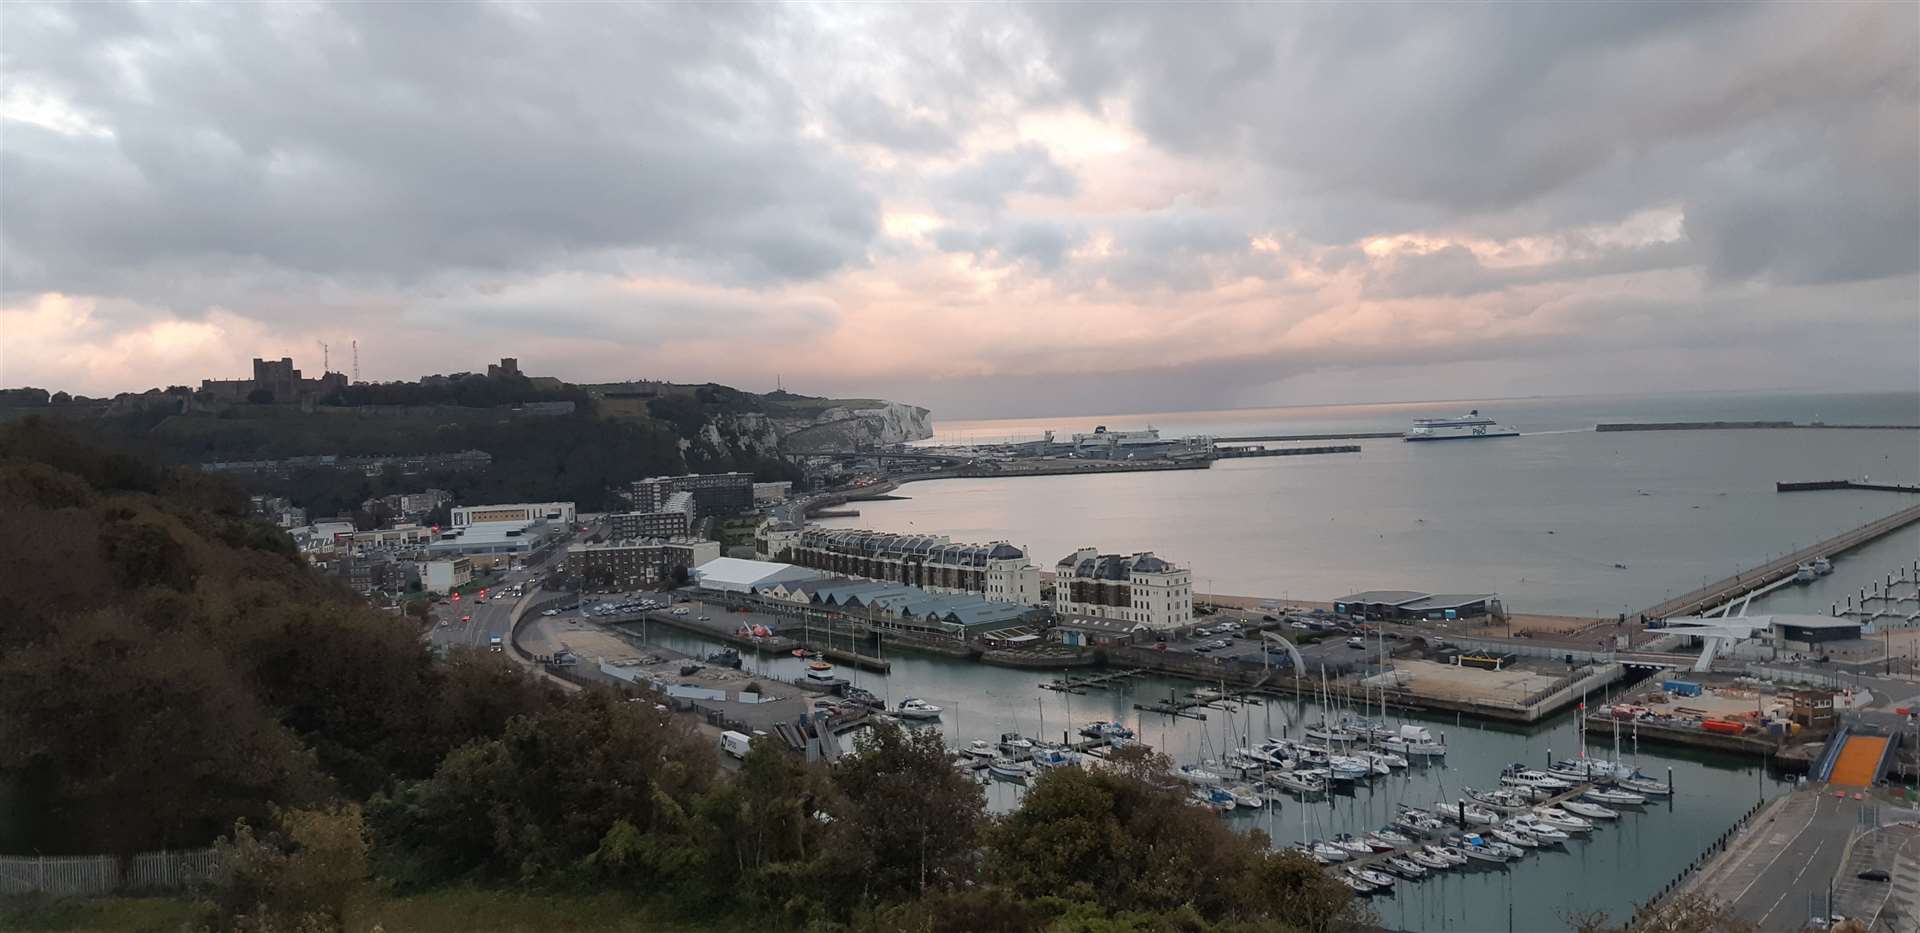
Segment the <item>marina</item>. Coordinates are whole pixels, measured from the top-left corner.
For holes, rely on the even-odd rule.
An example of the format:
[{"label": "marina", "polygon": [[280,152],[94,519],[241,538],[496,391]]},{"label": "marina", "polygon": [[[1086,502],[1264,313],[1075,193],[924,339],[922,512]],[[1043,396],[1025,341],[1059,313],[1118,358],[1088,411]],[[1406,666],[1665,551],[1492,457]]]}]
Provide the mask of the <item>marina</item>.
[{"label": "marina", "polygon": [[[1510,907],[1517,929],[1560,929],[1571,910],[1604,909],[1624,920],[1627,901],[1645,902],[1759,800],[1771,799],[1790,785],[1769,775],[1757,760],[1706,751],[1640,745],[1623,735],[1621,758],[1662,783],[1672,770],[1673,795],[1627,811],[1609,826],[1510,863],[1476,862],[1482,869],[1440,871],[1371,902],[1392,929],[1505,930]],[[1133,709],[1165,702],[1170,694],[1192,703],[1196,684],[1148,672],[1112,679],[1107,686],[1075,694],[1042,689],[1033,673],[920,654],[889,655],[892,673],[848,675],[891,707],[908,694],[942,707],[941,718],[922,728],[938,728],[948,746],[963,750],[976,740],[996,745],[1007,732],[1068,745],[1084,739],[1079,730],[1095,722],[1119,723],[1151,748],[1196,771],[1215,771],[1237,747],[1257,748],[1270,738],[1306,744],[1305,730],[1324,719],[1338,724],[1360,705],[1327,705],[1309,696],[1262,695],[1233,699],[1234,712],[1194,704],[1185,717]],[[1260,807],[1236,805],[1220,817],[1239,829],[1263,829],[1278,848],[1348,835],[1356,839],[1391,824],[1405,806],[1436,811],[1459,803],[1468,788],[1500,787],[1501,772],[1515,762],[1544,763],[1579,754],[1581,742],[1576,714],[1564,713],[1531,727],[1505,726],[1458,716],[1393,711],[1392,722],[1423,726],[1448,749],[1444,758],[1408,766],[1320,793],[1280,790],[1263,796]],[[1002,811],[1017,804],[1034,769],[1004,766],[985,783],[990,807]],[[805,668],[798,658],[769,655],[746,661],[748,670],[793,677]],[[698,653],[704,643],[680,630],[655,628],[651,637]],[[1611,736],[1592,745],[1610,747]]]}]

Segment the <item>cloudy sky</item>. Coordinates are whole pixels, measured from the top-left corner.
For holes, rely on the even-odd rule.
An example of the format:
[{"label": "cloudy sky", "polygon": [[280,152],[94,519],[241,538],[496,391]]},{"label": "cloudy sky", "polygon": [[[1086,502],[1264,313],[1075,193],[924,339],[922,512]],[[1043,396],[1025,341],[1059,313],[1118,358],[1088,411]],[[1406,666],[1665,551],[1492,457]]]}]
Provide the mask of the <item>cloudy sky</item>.
[{"label": "cloudy sky", "polygon": [[100,394],[244,373],[250,357],[291,355],[315,371],[324,340],[342,371],[355,338],[365,379],[473,369],[510,354],[528,370],[584,381],[648,377],[899,398],[970,416],[1619,391],[1761,388],[1920,389],[1920,8],[1912,4],[937,5],[282,4],[8,5],[0,9],[0,381]]}]

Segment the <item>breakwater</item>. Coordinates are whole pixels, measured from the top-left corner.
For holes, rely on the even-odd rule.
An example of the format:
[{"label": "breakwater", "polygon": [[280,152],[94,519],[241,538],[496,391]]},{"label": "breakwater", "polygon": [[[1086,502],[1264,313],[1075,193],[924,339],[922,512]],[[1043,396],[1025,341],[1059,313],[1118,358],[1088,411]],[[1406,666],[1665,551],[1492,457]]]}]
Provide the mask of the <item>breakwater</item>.
[{"label": "breakwater", "polygon": [[1806,491],[1853,490],[1886,491],[1910,493],[1920,493],[1920,485],[1879,484],[1862,481],[1844,480],[1835,481],[1785,482],[1776,482],[1776,491],[1781,493]]},{"label": "breakwater", "polygon": [[1358,445],[1333,445],[1323,446],[1270,448],[1256,445],[1241,447],[1215,447],[1213,453],[1216,458],[1223,459],[1250,457],[1275,457],[1359,452],[1363,449]]},{"label": "breakwater", "polygon": [[1920,520],[1920,506],[1913,506],[1797,551],[1642,610],[1639,615],[1649,620],[1696,614],[1743,597],[1795,573],[1799,565],[1819,557],[1832,557],[1896,531]]},{"label": "breakwater", "polygon": [[1670,431],[1703,430],[1795,429],[1864,430],[1920,430],[1920,425],[1798,423],[1790,421],[1704,421],[1696,422],[1604,423],[1595,425],[1596,432]]},{"label": "breakwater", "polygon": [[1337,433],[1239,436],[1215,437],[1215,443],[1242,443],[1307,441],[1361,439],[1396,438],[1403,437],[1403,432],[1395,431],[1384,431],[1380,432],[1359,432]]}]

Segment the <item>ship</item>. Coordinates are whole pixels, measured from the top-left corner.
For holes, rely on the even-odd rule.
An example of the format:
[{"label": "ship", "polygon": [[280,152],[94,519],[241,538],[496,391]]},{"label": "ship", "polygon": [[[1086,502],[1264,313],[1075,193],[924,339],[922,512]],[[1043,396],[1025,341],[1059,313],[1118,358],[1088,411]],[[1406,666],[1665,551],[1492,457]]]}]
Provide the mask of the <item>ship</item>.
[{"label": "ship", "polygon": [[1429,441],[1451,439],[1470,439],[1518,436],[1518,431],[1498,424],[1475,409],[1463,416],[1448,418],[1432,418],[1416,419],[1412,428],[1404,433],[1403,439],[1407,441]]}]

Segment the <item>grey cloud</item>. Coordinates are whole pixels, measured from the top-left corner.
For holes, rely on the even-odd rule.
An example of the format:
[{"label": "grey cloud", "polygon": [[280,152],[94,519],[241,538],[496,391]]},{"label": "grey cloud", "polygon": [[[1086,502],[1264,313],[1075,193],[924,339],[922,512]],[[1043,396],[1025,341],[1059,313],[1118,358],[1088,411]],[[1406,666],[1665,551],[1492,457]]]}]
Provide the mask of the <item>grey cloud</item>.
[{"label": "grey cloud", "polygon": [[1044,146],[1028,143],[986,154],[947,175],[936,187],[941,193],[960,202],[992,208],[1002,207],[1009,196],[1023,193],[1069,197],[1078,190],[1078,181],[1070,171],[1056,163]]},{"label": "grey cloud", "polygon": [[530,270],[593,262],[596,253],[624,252],[623,263],[685,263],[723,281],[768,282],[817,277],[862,260],[878,228],[878,201],[852,166],[801,133],[793,90],[739,39],[780,28],[781,8],[669,7],[351,4],[308,7],[65,7],[10,11],[3,49],[10,80],[65,93],[113,137],[66,136],[13,124],[0,159],[6,290],[128,293],[160,286],[180,269],[252,259],[322,277],[405,285],[450,269]]},{"label": "grey cloud", "polygon": [[[1263,189],[1246,192],[1268,207],[1272,221],[1330,243],[1412,229],[1492,225],[1498,236],[1549,231],[1571,223],[1610,222],[1644,209],[1691,201],[1708,180],[1706,167],[1724,153],[1770,146],[1779,134],[1828,148],[1813,165],[1777,159],[1755,165],[1754,184],[1723,190],[1726,204],[1701,200],[1690,212],[1734,218],[1813,212],[1836,242],[1858,242],[1891,233],[1908,256],[1904,207],[1865,211],[1823,210],[1821,203],[1855,177],[1905,173],[1886,200],[1912,204],[1913,160],[1898,147],[1855,146],[1826,134],[1834,124],[1866,120],[1895,141],[1920,136],[1920,42],[1907,9],[1896,5],[1490,3],[1394,5],[1238,5],[1196,9],[1180,4],[1038,5],[1023,8],[1046,38],[1049,62],[1066,96],[1093,107],[1116,97],[1156,143],[1179,152],[1253,159],[1268,167]],[[1780,266],[1778,277],[1797,279],[1872,274],[1890,263],[1830,261],[1802,270],[1808,251],[1791,247],[1761,257],[1728,230],[1713,247]],[[1751,275],[1731,255],[1718,261],[1726,275]]]},{"label": "grey cloud", "polygon": [[1518,286],[1683,267],[1696,261],[1696,249],[1686,240],[1633,246],[1578,249],[1559,260],[1531,265],[1486,267],[1472,251],[1458,244],[1423,253],[1397,253],[1368,269],[1365,284],[1366,295],[1377,298],[1403,298],[1429,296],[1468,296]]},{"label": "grey cloud", "polygon": [[944,252],[973,254],[977,261],[993,264],[1017,264],[1034,273],[1051,273],[1059,268],[1069,252],[1086,238],[1084,231],[1073,225],[1034,220],[1022,220],[991,227],[974,228],[944,227],[933,232],[932,238],[936,246]]},{"label": "grey cloud", "polygon": [[840,95],[830,107],[835,123],[847,139],[911,153],[936,153],[948,151],[957,144],[954,135],[938,121],[895,107],[868,90],[856,89]]}]

